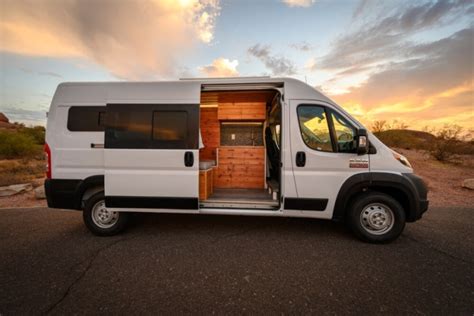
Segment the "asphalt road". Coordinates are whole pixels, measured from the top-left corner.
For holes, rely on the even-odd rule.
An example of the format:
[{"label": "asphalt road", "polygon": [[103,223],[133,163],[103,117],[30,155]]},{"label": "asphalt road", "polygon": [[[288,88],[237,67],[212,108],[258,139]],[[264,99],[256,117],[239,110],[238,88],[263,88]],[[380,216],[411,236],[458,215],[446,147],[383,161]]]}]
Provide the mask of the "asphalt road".
[{"label": "asphalt road", "polygon": [[103,238],[93,236],[85,229],[80,212],[44,209],[0,210],[0,315],[23,314],[60,314],[133,313],[202,314],[273,313],[296,314],[308,313],[347,314],[461,314],[472,315],[474,311],[473,236],[474,209],[440,209],[432,208],[422,221],[408,225],[403,235],[394,243],[387,245],[374,245],[359,242],[340,224],[317,220],[250,217],[148,214],[136,216],[129,230],[120,236]]}]

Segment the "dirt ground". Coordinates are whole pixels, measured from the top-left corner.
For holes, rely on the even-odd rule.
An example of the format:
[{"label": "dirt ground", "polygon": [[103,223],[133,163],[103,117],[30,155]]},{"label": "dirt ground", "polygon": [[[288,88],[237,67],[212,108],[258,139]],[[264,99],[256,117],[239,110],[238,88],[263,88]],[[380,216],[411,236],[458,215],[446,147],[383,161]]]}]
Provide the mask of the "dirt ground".
[{"label": "dirt ground", "polygon": [[37,181],[37,179],[42,179],[45,173],[46,163],[43,159],[31,159],[25,158],[27,159],[0,159],[0,186],[6,186],[14,184],[29,183]]},{"label": "dirt ground", "polygon": [[[426,152],[413,150],[396,149],[396,151],[406,156],[412,165],[416,173],[422,177],[428,185],[429,191],[430,206],[441,207],[447,206],[452,207],[473,207],[474,203],[474,190],[462,188],[462,180],[470,178],[474,178],[474,160],[472,156],[459,157],[460,164],[441,163],[431,158]],[[46,200],[39,200],[35,199],[34,191],[31,191],[26,193],[4,198],[0,198],[0,208],[15,207],[33,207],[37,206],[42,207],[46,207]],[[42,179],[37,179],[32,182],[35,187],[42,185]]]},{"label": "dirt ground", "polygon": [[412,165],[415,172],[423,178],[427,184],[429,189],[429,194],[430,206],[446,206],[467,207],[472,208],[474,204],[474,190],[470,190],[462,187],[462,183],[464,179],[474,178],[474,156],[469,156],[459,157],[460,164],[442,163],[431,158],[428,153],[423,151],[395,149],[398,152],[406,156]]}]

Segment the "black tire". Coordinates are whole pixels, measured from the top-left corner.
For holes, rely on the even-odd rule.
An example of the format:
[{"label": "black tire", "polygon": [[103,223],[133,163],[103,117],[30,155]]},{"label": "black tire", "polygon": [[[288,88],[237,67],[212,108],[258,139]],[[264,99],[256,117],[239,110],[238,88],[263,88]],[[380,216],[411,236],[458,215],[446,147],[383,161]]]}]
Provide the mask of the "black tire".
[{"label": "black tire", "polygon": [[93,210],[96,205],[105,201],[104,196],[104,192],[98,192],[92,196],[85,202],[85,206],[83,212],[83,219],[86,226],[94,235],[101,236],[112,236],[117,234],[121,232],[126,228],[128,221],[129,214],[125,212],[119,212],[112,214],[117,217],[118,217],[113,224],[109,227],[101,227],[94,221],[93,216]]},{"label": "black tire", "polygon": [[[347,221],[354,234],[360,239],[366,242],[375,243],[388,243],[398,238],[403,231],[405,226],[406,218],[405,211],[399,202],[390,196],[379,192],[371,192],[359,196],[353,200],[347,214]],[[388,225],[387,218],[391,218],[392,224]]]}]

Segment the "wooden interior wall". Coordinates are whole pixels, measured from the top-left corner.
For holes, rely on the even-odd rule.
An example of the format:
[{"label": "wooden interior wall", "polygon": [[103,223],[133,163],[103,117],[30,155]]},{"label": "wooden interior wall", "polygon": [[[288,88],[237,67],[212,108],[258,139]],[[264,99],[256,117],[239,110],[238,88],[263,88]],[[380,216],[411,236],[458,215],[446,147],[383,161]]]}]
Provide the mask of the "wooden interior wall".
[{"label": "wooden interior wall", "polygon": [[205,148],[200,150],[200,159],[216,160],[216,148],[218,148],[220,143],[220,124],[217,117],[217,108],[201,108],[200,118],[200,122],[201,134],[202,138]]},{"label": "wooden interior wall", "polygon": [[218,114],[218,120],[229,120],[236,121],[234,120],[253,121],[264,121],[266,116],[266,102],[234,102],[232,103],[219,103]]},{"label": "wooden interior wall", "polygon": [[202,105],[218,104],[219,108],[201,108],[201,132],[203,141],[205,148],[200,150],[200,159],[216,159],[216,149],[219,148],[218,166],[215,170],[214,175],[214,188],[248,188],[261,189],[265,187],[265,148],[262,146],[257,147],[249,146],[238,146],[220,147],[220,121],[230,120],[235,121],[264,121],[266,118],[266,104],[270,102],[275,92],[269,91],[261,91],[257,92],[206,92],[202,94],[201,103]]},{"label": "wooden interior wall", "polygon": [[263,189],[265,185],[264,181],[265,163],[265,149],[263,146],[259,147],[249,146],[235,146],[230,147],[219,147],[219,164],[217,169],[218,171],[214,185],[217,188],[238,188]]}]

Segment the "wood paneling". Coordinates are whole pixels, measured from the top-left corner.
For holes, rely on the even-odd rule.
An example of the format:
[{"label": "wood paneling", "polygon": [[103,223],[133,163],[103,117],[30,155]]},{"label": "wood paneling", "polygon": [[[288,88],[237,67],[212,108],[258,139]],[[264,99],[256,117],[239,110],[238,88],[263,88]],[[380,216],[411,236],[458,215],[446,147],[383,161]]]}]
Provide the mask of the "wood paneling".
[{"label": "wood paneling", "polygon": [[216,149],[219,148],[218,166],[214,169],[213,182],[215,188],[264,188],[265,184],[265,151],[264,147],[238,146],[240,147],[220,147],[220,120],[255,121],[264,121],[266,118],[266,104],[269,104],[276,92],[274,91],[245,91],[240,92],[205,92],[201,94],[201,104],[204,106],[213,106],[218,105],[218,107],[205,107],[201,108],[201,134],[205,148],[200,150],[200,158],[216,160]]},{"label": "wood paneling", "polygon": [[201,200],[205,200],[209,198],[213,191],[213,168],[206,170],[200,170],[199,173],[199,199]]},{"label": "wood paneling", "polygon": [[217,170],[217,175],[214,183],[216,188],[264,188],[265,155],[265,151],[264,147],[220,147],[219,152],[219,164]]},{"label": "wood paneling", "polygon": [[205,148],[200,150],[200,159],[216,160],[216,148],[218,148],[220,144],[220,123],[217,118],[217,108],[201,108],[200,117],[200,122],[201,134],[202,138]]},{"label": "wood paneling", "polygon": [[240,103],[251,102],[266,103],[271,101],[276,92],[274,91],[242,91],[238,92],[219,92],[217,99],[219,103],[226,103],[231,102]]},{"label": "wood paneling", "polygon": [[201,93],[201,105],[208,106],[214,106],[219,103],[234,102],[259,102],[270,103],[277,92],[272,90],[270,91],[255,90],[253,91],[210,91]]},{"label": "wood paneling", "polygon": [[227,103],[219,103],[218,112],[218,120],[257,120],[261,121],[265,120],[266,112],[266,102],[229,102]]}]

